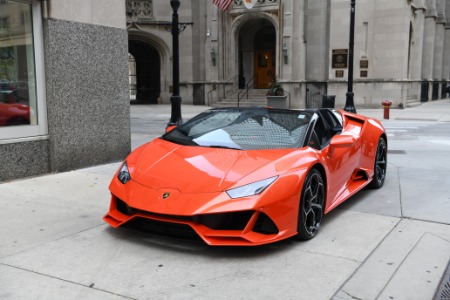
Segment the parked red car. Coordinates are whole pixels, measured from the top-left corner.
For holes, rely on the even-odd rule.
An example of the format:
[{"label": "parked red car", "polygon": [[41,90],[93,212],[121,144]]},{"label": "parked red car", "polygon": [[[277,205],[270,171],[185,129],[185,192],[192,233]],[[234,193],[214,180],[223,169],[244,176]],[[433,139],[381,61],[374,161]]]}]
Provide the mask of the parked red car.
[{"label": "parked red car", "polygon": [[16,103],[6,103],[0,102],[0,126],[4,126],[23,125],[30,124],[30,108],[28,105]]}]

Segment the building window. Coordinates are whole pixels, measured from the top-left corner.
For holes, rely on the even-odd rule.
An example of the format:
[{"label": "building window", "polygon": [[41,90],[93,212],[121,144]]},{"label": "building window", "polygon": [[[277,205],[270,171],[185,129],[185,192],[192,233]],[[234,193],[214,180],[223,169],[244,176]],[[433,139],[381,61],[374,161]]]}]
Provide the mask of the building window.
[{"label": "building window", "polygon": [[46,120],[44,105],[44,82],[42,50],[42,27],[40,15],[40,5],[38,1],[19,1],[9,0],[0,2],[0,143],[6,142],[4,140],[45,135],[46,133]]},{"label": "building window", "polygon": [[136,61],[133,55],[129,53],[128,56],[129,77],[129,89],[130,101],[132,102],[137,100],[136,96],[137,94],[137,84],[136,65]]}]

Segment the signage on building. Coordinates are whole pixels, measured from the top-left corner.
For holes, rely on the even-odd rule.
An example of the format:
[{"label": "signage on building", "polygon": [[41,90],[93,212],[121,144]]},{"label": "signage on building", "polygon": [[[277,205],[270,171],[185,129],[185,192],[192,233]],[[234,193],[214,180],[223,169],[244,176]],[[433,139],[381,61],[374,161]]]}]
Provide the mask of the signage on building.
[{"label": "signage on building", "polygon": [[336,70],[335,74],[336,78],[340,78],[344,77],[344,71],[342,70]]},{"label": "signage on building", "polygon": [[361,70],[360,73],[360,77],[367,77],[368,73],[367,70]]},{"label": "signage on building", "polygon": [[332,52],[332,68],[337,69],[346,69],[348,64],[348,49],[333,49]]},{"label": "signage on building", "polygon": [[363,69],[367,69],[368,67],[368,60],[360,60],[360,68]]}]

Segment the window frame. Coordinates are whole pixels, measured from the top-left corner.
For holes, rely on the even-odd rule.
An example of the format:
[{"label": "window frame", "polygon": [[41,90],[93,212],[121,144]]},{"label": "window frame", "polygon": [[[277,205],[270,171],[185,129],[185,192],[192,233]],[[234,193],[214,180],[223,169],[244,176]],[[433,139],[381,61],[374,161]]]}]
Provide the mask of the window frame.
[{"label": "window frame", "polygon": [[5,144],[26,141],[48,139],[47,107],[46,106],[46,88],[44,58],[44,46],[43,27],[41,9],[41,2],[34,0],[29,1],[17,0],[11,0],[17,2],[31,5],[33,40],[34,52],[36,97],[37,97],[36,106],[37,122],[37,125],[25,125],[6,127],[0,127],[0,144]]}]

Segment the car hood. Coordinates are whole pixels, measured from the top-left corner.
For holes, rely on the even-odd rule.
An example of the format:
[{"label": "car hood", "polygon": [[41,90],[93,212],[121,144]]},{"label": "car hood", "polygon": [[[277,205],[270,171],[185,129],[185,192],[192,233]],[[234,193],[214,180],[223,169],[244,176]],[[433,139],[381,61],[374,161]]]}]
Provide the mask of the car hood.
[{"label": "car hood", "polygon": [[[142,149],[135,165],[131,172],[131,178],[140,184],[154,189],[167,188],[176,189],[184,193],[203,193],[224,191],[247,175],[278,159],[290,151],[286,149],[278,150],[251,150],[247,151],[217,148],[178,145],[161,139],[156,139],[148,144]],[[268,177],[276,175],[272,174]]]}]

